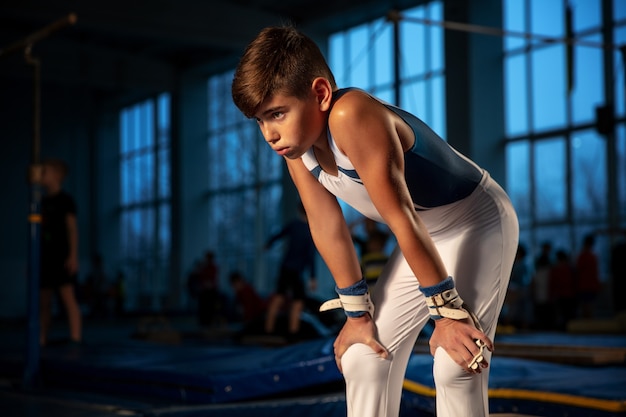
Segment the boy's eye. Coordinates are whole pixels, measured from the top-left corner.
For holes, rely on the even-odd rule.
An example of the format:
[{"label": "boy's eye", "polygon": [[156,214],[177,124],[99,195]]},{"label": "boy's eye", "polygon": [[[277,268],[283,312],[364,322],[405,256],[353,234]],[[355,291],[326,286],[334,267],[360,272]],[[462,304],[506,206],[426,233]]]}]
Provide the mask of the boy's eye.
[{"label": "boy's eye", "polygon": [[272,113],[272,118],[274,119],[278,119],[282,117],[284,113],[282,112],[276,112]]}]

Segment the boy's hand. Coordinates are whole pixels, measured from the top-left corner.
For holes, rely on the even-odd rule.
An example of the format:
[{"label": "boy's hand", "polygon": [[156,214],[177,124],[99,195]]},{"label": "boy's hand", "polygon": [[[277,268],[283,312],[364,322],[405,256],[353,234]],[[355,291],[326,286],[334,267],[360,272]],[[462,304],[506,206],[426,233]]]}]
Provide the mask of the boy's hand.
[{"label": "boy's hand", "polygon": [[474,358],[482,351],[476,343],[477,339],[485,343],[485,347],[490,351],[493,351],[493,342],[482,332],[477,329],[469,319],[463,320],[456,320],[447,318],[443,318],[435,321],[435,328],[429,342],[431,354],[434,356],[437,347],[442,347],[456,363],[469,373],[481,373],[481,368],[487,368],[489,364],[485,358],[477,364],[480,365],[475,369],[468,368]]},{"label": "boy's hand", "polygon": [[340,372],[342,372],[341,361],[342,356],[351,345],[358,343],[364,344],[368,346],[382,358],[385,359],[388,357],[388,351],[376,340],[376,326],[368,312],[364,316],[357,318],[347,318],[343,327],[336,339],[333,346],[334,350],[336,363]]}]

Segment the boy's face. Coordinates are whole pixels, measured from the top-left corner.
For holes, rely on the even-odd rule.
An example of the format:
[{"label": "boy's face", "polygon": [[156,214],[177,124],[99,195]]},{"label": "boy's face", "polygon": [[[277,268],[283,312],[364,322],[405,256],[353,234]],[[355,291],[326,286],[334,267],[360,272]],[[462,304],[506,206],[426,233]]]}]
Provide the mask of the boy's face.
[{"label": "boy's face", "polygon": [[327,113],[320,104],[316,95],[312,91],[306,99],[300,99],[290,95],[277,94],[264,102],[255,116],[260,129],[266,141],[274,151],[280,155],[290,159],[296,159],[300,157],[317,141],[325,137],[327,118]]},{"label": "boy's face", "polygon": [[41,182],[44,187],[48,187],[53,186],[59,184],[62,180],[62,176],[60,171],[54,165],[44,164],[42,169],[42,173]]}]

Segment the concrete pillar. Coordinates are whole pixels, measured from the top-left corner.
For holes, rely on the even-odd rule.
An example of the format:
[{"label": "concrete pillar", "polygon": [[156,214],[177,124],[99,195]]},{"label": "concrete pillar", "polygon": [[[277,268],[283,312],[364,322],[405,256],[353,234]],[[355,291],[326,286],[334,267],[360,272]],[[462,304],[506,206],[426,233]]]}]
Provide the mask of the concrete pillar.
[{"label": "concrete pillar", "polygon": [[[446,101],[447,127],[447,140],[451,145],[489,171],[491,175],[501,184],[505,184],[505,149],[503,141],[505,130],[504,122],[503,69],[502,59],[503,49],[503,37],[470,33],[462,31],[446,30],[445,35]],[[444,7],[444,20],[498,28],[502,28],[502,9],[501,0],[476,0],[470,1],[446,0]]]}]

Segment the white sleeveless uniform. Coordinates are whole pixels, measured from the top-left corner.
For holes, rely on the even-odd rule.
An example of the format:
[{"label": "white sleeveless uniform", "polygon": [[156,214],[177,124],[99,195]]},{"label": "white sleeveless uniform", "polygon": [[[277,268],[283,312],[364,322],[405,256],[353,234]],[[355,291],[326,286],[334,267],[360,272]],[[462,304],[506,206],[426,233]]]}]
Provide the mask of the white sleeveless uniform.
[{"label": "white sleeveless uniform", "polygon": [[[454,278],[459,295],[477,315],[486,334],[493,340],[498,317],[503,303],[518,243],[519,230],[516,214],[505,192],[487,173],[452,148],[416,117],[396,107],[382,102],[411,126],[416,138],[414,147],[405,153],[405,176],[415,207],[428,230],[450,275]],[[400,250],[396,248],[376,284],[376,290],[372,296],[376,309],[374,318],[380,343],[390,352],[389,359],[383,360],[364,344],[351,345],[342,358],[343,375],[345,379],[348,417],[390,417],[398,415],[405,371],[411,351],[420,332],[430,317],[423,295],[419,290],[419,281],[408,265]],[[436,404],[438,417],[473,417],[488,416],[488,368],[480,374],[470,376],[440,347],[435,354],[433,371],[437,393]],[[329,131],[329,143],[339,170],[337,177],[322,171],[311,149],[301,157],[304,164],[326,189],[367,217],[380,222],[384,221],[372,203],[362,182],[347,156],[340,152]],[[337,97],[351,89],[337,91]],[[485,349],[486,359],[490,360],[490,353]]]}]

